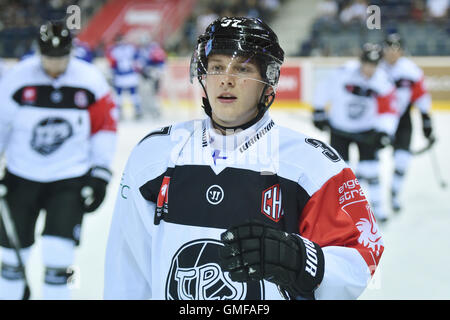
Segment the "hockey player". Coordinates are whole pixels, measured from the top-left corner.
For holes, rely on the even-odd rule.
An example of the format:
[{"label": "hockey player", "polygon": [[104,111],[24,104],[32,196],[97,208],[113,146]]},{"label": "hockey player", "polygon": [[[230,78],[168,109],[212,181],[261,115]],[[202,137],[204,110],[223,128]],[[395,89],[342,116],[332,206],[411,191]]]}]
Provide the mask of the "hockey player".
[{"label": "hockey player", "polygon": [[160,97],[161,81],[164,71],[167,55],[163,48],[155,41],[150,41],[149,39],[145,38],[139,49],[139,62],[140,72],[144,80],[143,83],[146,84],[145,89],[145,94],[146,93],[144,102],[148,104],[148,108],[155,117],[159,117],[161,113],[161,101]]},{"label": "hockey player", "polygon": [[398,33],[392,33],[385,38],[384,47],[384,58],[381,65],[391,78],[396,86],[398,108],[401,116],[398,127],[395,133],[394,152],[394,159],[395,169],[392,181],[391,201],[394,212],[400,211],[401,207],[399,196],[407,169],[408,169],[411,158],[411,153],[410,149],[412,129],[411,116],[411,111],[413,105],[420,110],[422,121],[422,129],[424,136],[429,140],[430,145],[435,141],[432,128],[432,123],[430,115],[431,107],[431,97],[424,84],[424,75],[422,70],[410,59],[403,56],[403,43]]},{"label": "hockey player", "polygon": [[124,94],[127,90],[130,94],[134,109],[134,115],[136,119],[142,118],[143,114],[141,106],[141,101],[138,90],[139,82],[139,57],[137,48],[132,44],[125,41],[122,36],[118,36],[115,44],[108,48],[106,56],[108,60],[113,73],[113,82],[116,94],[117,103],[122,117],[124,98]]},{"label": "hockey player", "polygon": [[104,298],[111,299],[353,299],[361,294],[380,259],[384,246],[370,207],[352,171],[332,148],[320,141],[275,124],[267,112],[274,99],[284,55],[275,33],[260,19],[237,17],[225,17],[214,21],[198,39],[198,43],[191,60],[191,79],[198,79],[205,90],[204,107],[206,119],[178,123],[150,133],[134,148],[124,171],[112,221],[106,253]]},{"label": "hockey player", "polygon": [[[46,213],[41,245],[45,274],[42,295],[44,299],[70,299],[70,289],[67,282],[72,275],[69,268],[74,264],[75,247],[79,244],[83,213],[96,211],[104,199],[111,173],[109,169],[116,143],[116,125],[115,108],[108,84],[99,70],[91,64],[70,56],[72,46],[70,33],[63,22],[48,22],[41,26],[38,40],[41,53],[17,63],[0,81],[0,154],[5,152],[6,162],[6,173],[0,183],[6,186],[8,190],[6,197],[21,245],[21,255],[25,264],[35,240],[35,226],[40,210],[44,209]],[[1,260],[0,297],[8,299],[21,299],[24,288],[24,278],[3,225],[0,230]]]},{"label": "hockey player", "polygon": [[[357,145],[359,153],[359,160],[356,170],[357,179],[367,182],[370,201],[376,217],[379,222],[386,222],[388,215],[383,204],[383,194],[379,178],[379,161],[376,152],[390,143],[395,131],[398,119],[394,98],[395,94],[395,87],[389,80],[385,72],[377,67],[382,55],[382,48],[375,44],[368,43],[363,46],[360,61],[352,61],[339,68],[334,75],[318,86],[315,93],[313,118],[314,124],[318,129],[322,130],[329,126],[330,130],[330,143],[339,153],[345,161],[349,161],[349,147],[353,142]],[[330,103],[328,111],[325,107]]]}]

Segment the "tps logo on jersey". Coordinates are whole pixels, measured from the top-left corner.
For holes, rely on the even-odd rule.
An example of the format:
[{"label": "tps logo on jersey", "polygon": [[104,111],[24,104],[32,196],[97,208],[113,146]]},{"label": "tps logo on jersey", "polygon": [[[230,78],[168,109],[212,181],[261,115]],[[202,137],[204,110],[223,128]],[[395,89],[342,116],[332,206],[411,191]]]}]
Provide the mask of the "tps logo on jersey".
[{"label": "tps logo on jersey", "polygon": [[41,121],[37,124],[33,130],[33,136],[31,141],[31,145],[32,149],[45,156],[50,154],[57,150],[63,143],[73,135],[73,130],[71,124],[67,120],[60,118],[48,118]]},{"label": "tps logo on jersey", "polygon": [[280,184],[276,184],[267,189],[262,192],[261,212],[266,216],[277,223],[282,217],[284,213],[282,206],[282,198],[281,189],[279,185]]},{"label": "tps logo on jersey", "polygon": [[172,259],[166,282],[166,294],[165,298],[169,300],[242,300],[247,299],[256,300],[260,300],[264,298],[264,283],[255,281],[246,283],[237,282],[233,282],[230,277],[228,272],[223,272],[218,263],[219,259],[218,248],[224,245],[219,241],[211,239],[199,239],[185,244],[176,252]]},{"label": "tps logo on jersey", "polygon": [[359,99],[361,100],[357,100],[351,101],[348,105],[348,117],[351,119],[358,119],[362,117],[365,113],[367,109],[366,106],[364,99]]}]

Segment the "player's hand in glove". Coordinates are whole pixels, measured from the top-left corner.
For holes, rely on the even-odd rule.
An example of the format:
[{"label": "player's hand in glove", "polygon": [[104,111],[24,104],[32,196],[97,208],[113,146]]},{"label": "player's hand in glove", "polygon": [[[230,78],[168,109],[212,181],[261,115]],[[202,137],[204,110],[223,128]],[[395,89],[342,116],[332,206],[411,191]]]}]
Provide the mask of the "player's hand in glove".
[{"label": "player's hand in glove", "polygon": [[313,123],[316,128],[322,131],[327,129],[328,127],[329,129],[329,124],[327,116],[325,111],[323,110],[314,110],[313,115]]},{"label": "player's hand in glove", "polygon": [[92,212],[96,210],[101,204],[105,198],[107,185],[111,177],[111,173],[108,169],[100,167],[92,167],[89,171],[85,177],[85,181],[81,191],[82,204],[85,212]]},{"label": "player's hand in glove", "polygon": [[430,140],[434,140],[433,132],[432,127],[432,122],[430,117],[429,114],[425,113],[423,113],[421,114],[422,118],[422,125],[423,133],[426,138]]},{"label": "player's hand in glove", "polygon": [[372,144],[374,148],[379,149],[384,148],[391,144],[392,144],[392,140],[390,136],[386,133],[381,131],[373,131],[370,135],[369,140],[369,144]]},{"label": "player's hand in glove", "polygon": [[274,283],[279,286],[291,300],[300,297],[314,299],[313,293],[322,280],[324,272],[324,257],[320,246],[295,234],[289,234],[253,220],[244,224],[231,228],[221,234],[221,239],[224,244],[219,250],[220,264],[223,271],[229,272],[231,279],[238,282],[259,281],[263,279]]}]

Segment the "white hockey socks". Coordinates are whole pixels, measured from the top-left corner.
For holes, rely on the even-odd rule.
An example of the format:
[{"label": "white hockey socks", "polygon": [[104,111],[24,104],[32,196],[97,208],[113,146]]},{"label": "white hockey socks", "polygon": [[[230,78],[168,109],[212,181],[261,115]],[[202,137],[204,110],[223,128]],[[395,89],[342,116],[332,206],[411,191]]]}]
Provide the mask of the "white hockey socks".
[{"label": "white hockey socks", "polygon": [[405,150],[396,150],[394,154],[394,158],[395,170],[392,179],[392,185],[391,189],[393,210],[400,210],[400,203],[398,198],[404,183],[405,175],[410,163],[412,156],[410,152]]},{"label": "white hockey socks", "polygon": [[358,163],[357,174],[358,180],[361,180],[361,182],[367,183],[368,198],[373,211],[376,218],[380,222],[384,222],[387,218],[387,213],[384,207],[383,195],[382,188],[379,177],[379,160],[363,160]]},{"label": "white hockey socks", "polygon": [[[18,300],[22,299],[24,291],[25,285],[23,275],[20,269],[14,249],[6,248],[1,247],[1,265],[0,288],[0,299],[5,300]],[[19,250],[23,263],[26,264],[31,251],[31,247]]]},{"label": "white hockey socks", "polygon": [[75,249],[75,244],[73,240],[61,238],[62,237],[44,235],[42,238],[42,249],[43,261],[45,268],[44,282],[42,291],[43,299],[50,300],[67,300],[71,299],[70,278],[73,276],[70,270],[74,261]]}]

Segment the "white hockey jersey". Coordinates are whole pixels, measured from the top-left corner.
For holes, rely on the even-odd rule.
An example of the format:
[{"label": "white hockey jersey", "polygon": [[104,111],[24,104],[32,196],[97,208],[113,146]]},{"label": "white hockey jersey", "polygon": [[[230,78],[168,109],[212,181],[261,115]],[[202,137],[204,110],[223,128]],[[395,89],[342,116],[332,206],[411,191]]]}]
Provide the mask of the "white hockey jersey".
[{"label": "white hockey jersey", "polygon": [[6,155],[7,169],[12,173],[23,178],[40,182],[47,182],[80,176],[86,173],[91,166],[109,168],[115,150],[116,138],[116,124],[115,105],[112,100],[109,86],[100,71],[93,65],[76,58],[71,58],[65,73],[54,79],[48,76],[42,68],[39,55],[18,62],[0,81],[0,153],[4,150]]},{"label": "white hockey jersey", "polygon": [[405,57],[401,57],[392,65],[391,65],[384,61],[381,63],[381,67],[386,71],[392,82],[394,82],[397,88],[396,93],[397,104],[400,114],[402,114],[413,104],[423,113],[428,113],[431,108],[431,97],[426,88],[424,81],[424,72],[410,59]]},{"label": "white hockey jersey", "polygon": [[315,109],[324,109],[329,103],[328,118],[331,127],[343,131],[354,133],[368,131],[373,129],[393,135],[396,129],[398,122],[398,111],[395,105],[395,87],[386,74],[381,68],[377,68],[371,78],[364,77],[360,70],[361,63],[356,61],[351,61],[341,67],[329,78],[318,86],[315,91],[313,104]]},{"label": "white hockey jersey", "polygon": [[219,235],[231,226],[243,223],[250,218],[264,221],[279,229],[298,234],[319,244],[323,249],[325,260],[325,273],[322,283],[315,293],[316,299],[354,299],[363,292],[378,263],[384,249],[383,242],[370,207],[352,171],[333,149],[320,141],[275,124],[268,113],[251,127],[237,134],[225,136],[216,133],[209,118],[176,124],[151,133],[137,145],[130,156],[122,177],[110,230],[105,263],[104,299],[257,299],[283,299],[277,286],[267,281],[241,283],[232,281],[227,272],[223,272],[218,263],[218,248],[221,244]]}]

